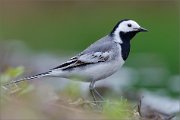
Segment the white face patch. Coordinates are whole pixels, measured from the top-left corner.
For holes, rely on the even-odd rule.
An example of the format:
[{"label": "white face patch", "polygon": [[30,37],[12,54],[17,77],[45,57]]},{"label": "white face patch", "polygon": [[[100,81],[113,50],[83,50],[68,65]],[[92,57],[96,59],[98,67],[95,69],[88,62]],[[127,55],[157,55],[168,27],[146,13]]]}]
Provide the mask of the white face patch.
[{"label": "white face patch", "polygon": [[134,21],[133,20],[129,20],[127,21],[123,21],[123,22],[119,24],[118,28],[115,30],[118,32],[122,31],[123,32],[128,32],[135,31],[140,28],[140,25]]},{"label": "white face patch", "polygon": [[128,32],[137,31],[140,27],[140,25],[136,22],[132,20],[129,20],[121,22],[114,32],[115,37],[114,35],[115,39],[114,41],[117,42],[122,43],[122,41],[119,36],[119,33],[122,32]]}]

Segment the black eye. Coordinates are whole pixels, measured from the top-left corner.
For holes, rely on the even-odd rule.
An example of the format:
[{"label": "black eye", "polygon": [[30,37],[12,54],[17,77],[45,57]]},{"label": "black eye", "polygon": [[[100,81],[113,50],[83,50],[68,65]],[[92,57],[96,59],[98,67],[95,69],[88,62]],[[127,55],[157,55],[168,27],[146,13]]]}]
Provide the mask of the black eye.
[{"label": "black eye", "polygon": [[126,26],[130,27],[133,25],[129,24]]}]

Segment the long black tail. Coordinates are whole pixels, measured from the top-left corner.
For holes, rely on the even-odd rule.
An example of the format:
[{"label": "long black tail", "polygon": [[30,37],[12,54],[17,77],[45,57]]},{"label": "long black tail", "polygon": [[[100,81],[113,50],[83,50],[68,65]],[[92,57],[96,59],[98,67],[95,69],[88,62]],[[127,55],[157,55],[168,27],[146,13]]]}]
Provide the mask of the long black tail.
[{"label": "long black tail", "polygon": [[11,81],[11,82],[5,84],[4,86],[7,86],[14,83],[18,83],[22,81],[35,79],[43,77],[50,75],[50,72],[47,72],[39,74],[32,76],[23,78]]}]

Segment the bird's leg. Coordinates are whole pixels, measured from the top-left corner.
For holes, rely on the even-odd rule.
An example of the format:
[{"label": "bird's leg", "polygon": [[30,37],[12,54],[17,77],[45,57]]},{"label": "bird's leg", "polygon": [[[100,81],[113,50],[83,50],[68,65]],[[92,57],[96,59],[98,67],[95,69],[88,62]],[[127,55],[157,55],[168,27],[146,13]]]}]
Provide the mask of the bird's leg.
[{"label": "bird's leg", "polygon": [[96,100],[97,102],[96,97],[94,93],[94,87],[95,81],[92,81],[89,86],[90,92],[92,96],[94,101],[96,102]]},{"label": "bird's leg", "polygon": [[92,81],[90,84],[89,88],[92,96],[93,96],[93,98],[95,102],[96,103],[97,103],[96,94],[100,100],[103,101],[104,99],[103,98],[95,88],[95,81]]},{"label": "bird's leg", "polygon": [[104,101],[104,99],[96,89],[95,87],[94,90],[94,91],[97,95],[101,101]]}]

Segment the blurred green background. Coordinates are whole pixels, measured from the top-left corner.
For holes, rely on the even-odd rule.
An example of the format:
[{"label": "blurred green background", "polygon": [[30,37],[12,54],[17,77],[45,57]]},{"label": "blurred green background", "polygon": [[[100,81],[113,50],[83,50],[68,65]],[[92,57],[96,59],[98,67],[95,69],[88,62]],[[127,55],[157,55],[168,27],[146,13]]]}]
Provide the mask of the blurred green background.
[{"label": "blurred green background", "polygon": [[[179,49],[179,2],[174,0],[158,0],[160,1],[152,0],[121,0],[117,1],[113,0],[108,0],[104,1],[98,0],[93,1],[89,0],[75,1],[62,1],[58,0],[54,1],[38,0],[5,0],[1,1],[0,14],[0,25],[1,29],[0,34],[0,40],[3,41],[19,40],[24,41],[26,45],[36,52],[46,52],[46,51],[54,53],[58,55],[69,53],[77,53],[87,47],[87,46],[110,32],[116,23],[120,20],[126,18],[134,19],[142,26],[148,29],[150,32],[143,34],[139,34],[133,39],[132,44],[131,54],[126,64],[130,66],[137,67],[138,63],[132,63],[134,59],[132,54],[145,54],[150,55],[148,61],[141,61],[152,65],[165,64],[172,74],[178,74],[180,70],[179,69],[180,64]],[[157,63],[150,58],[154,56],[158,56],[164,63]]]}]

